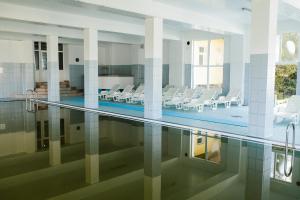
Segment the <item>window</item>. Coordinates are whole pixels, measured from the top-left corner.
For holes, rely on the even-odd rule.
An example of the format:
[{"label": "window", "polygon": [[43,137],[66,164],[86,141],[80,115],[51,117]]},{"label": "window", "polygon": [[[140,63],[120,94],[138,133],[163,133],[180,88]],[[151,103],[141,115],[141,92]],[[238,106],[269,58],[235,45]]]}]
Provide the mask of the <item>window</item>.
[{"label": "window", "polygon": [[59,66],[59,70],[63,70],[63,44],[59,43],[58,46],[58,58],[59,64],[58,62]]},{"label": "window", "polygon": [[275,79],[275,90],[276,100],[279,100],[288,98],[291,96],[296,94],[297,72],[297,62],[299,62],[299,48],[298,50],[299,44],[299,33],[284,33],[277,37],[277,60],[278,62],[276,66]]},{"label": "window", "polygon": [[[38,41],[34,42],[34,58],[36,69],[37,70],[41,69],[40,68],[40,66],[43,70],[47,70],[47,43],[45,42],[36,42]],[[64,44],[60,43],[58,45],[58,64],[59,70],[63,70],[63,45]]]},{"label": "window", "polygon": [[193,62],[194,68],[193,77],[194,75],[193,83],[193,87],[200,86],[205,86],[205,87],[209,85],[218,86],[222,85],[223,81],[223,73],[224,51],[224,39],[215,39],[211,40],[195,41],[193,43]]}]

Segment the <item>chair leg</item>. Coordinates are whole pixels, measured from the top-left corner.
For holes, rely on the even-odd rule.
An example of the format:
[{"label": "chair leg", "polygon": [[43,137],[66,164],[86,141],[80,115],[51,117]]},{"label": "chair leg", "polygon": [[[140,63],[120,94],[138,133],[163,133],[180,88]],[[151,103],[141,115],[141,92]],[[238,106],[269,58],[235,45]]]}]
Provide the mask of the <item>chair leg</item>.
[{"label": "chair leg", "polygon": [[204,108],[204,105],[202,104],[198,106],[197,107],[197,111],[199,112],[203,112]]},{"label": "chair leg", "polygon": [[217,110],[217,103],[212,103],[212,110]]},{"label": "chair leg", "polygon": [[230,101],[226,102],[225,103],[225,108],[230,108],[231,103],[230,102]]}]

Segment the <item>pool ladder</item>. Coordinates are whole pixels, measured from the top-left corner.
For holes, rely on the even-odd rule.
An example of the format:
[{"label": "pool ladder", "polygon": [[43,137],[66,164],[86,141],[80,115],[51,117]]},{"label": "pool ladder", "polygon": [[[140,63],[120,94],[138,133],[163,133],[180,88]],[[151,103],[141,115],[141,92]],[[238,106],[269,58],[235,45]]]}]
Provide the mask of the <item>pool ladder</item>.
[{"label": "pool ladder", "polygon": [[25,93],[26,98],[25,107],[26,107],[26,111],[35,113],[37,111],[38,107],[38,103],[35,103],[34,100],[38,98],[38,96],[37,92],[31,89],[27,89],[29,90],[26,90],[26,95]]},{"label": "pool ladder", "polygon": [[[284,173],[286,177],[289,177],[292,173],[294,164],[295,150],[295,124],[292,122],[288,124],[286,128],[286,136],[285,149],[284,166]],[[287,170],[287,164],[288,160],[287,160],[289,148],[289,138],[290,128],[292,128],[293,134],[292,147],[291,149],[292,151],[291,166],[289,170]]]}]

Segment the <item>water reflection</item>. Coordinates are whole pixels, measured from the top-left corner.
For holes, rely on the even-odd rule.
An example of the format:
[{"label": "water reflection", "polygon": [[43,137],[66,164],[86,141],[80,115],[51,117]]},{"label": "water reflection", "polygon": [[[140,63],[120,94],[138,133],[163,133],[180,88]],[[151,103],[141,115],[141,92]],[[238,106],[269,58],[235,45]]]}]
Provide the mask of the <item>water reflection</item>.
[{"label": "water reflection", "polygon": [[[0,130],[0,189],[1,199],[44,199],[48,198],[65,199],[147,199],[155,200],[166,199],[283,199],[297,199],[300,195],[300,190],[297,184],[300,180],[300,154],[296,153],[293,172],[290,177],[286,177],[283,172],[283,166],[284,158],[283,149],[275,146],[225,137],[219,133],[203,130],[182,130],[137,122],[89,113],[52,107],[47,108],[36,113],[19,112],[9,105],[0,104],[1,109],[0,124],[5,124],[6,130]],[[292,158],[288,155],[288,167],[290,167]],[[24,123],[17,126],[13,128],[14,123]],[[21,109],[22,105],[17,104],[15,108]]]}]

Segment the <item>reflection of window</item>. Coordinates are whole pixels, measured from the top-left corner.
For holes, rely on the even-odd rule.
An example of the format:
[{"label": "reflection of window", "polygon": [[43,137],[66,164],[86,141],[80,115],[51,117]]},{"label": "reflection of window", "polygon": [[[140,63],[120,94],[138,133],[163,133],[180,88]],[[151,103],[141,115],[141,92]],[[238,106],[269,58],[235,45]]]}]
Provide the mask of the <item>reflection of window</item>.
[{"label": "reflection of window", "polygon": [[193,77],[193,87],[200,85],[204,86],[208,85],[215,85],[220,86],[223,82],[223,73],[224,51],[224,39],[216,39],[212,40],[194,41],[193,44],[193,62],[194,68]]},{"label": "reflection of window", "polygon": [[[271,178],[282,181],[291,183],[292,181],[292,174],[288,177],[285,176],[284,171],[284,160],[285,158],[284,153],[273,152],[272,155],[271,175]],[[288,155],[287,160],[287,169],[288,171],[291,167],[292,160],[292,156],[290,155]]]},{"label": "reflection of window", "polygon": [[208,136],[206,135],[200,135],[194,134],[193,137],[193,150],[192,155],[193,157],[208,160],[216,163],[220,163],[221,161],[221,138],[217,135]]}]

